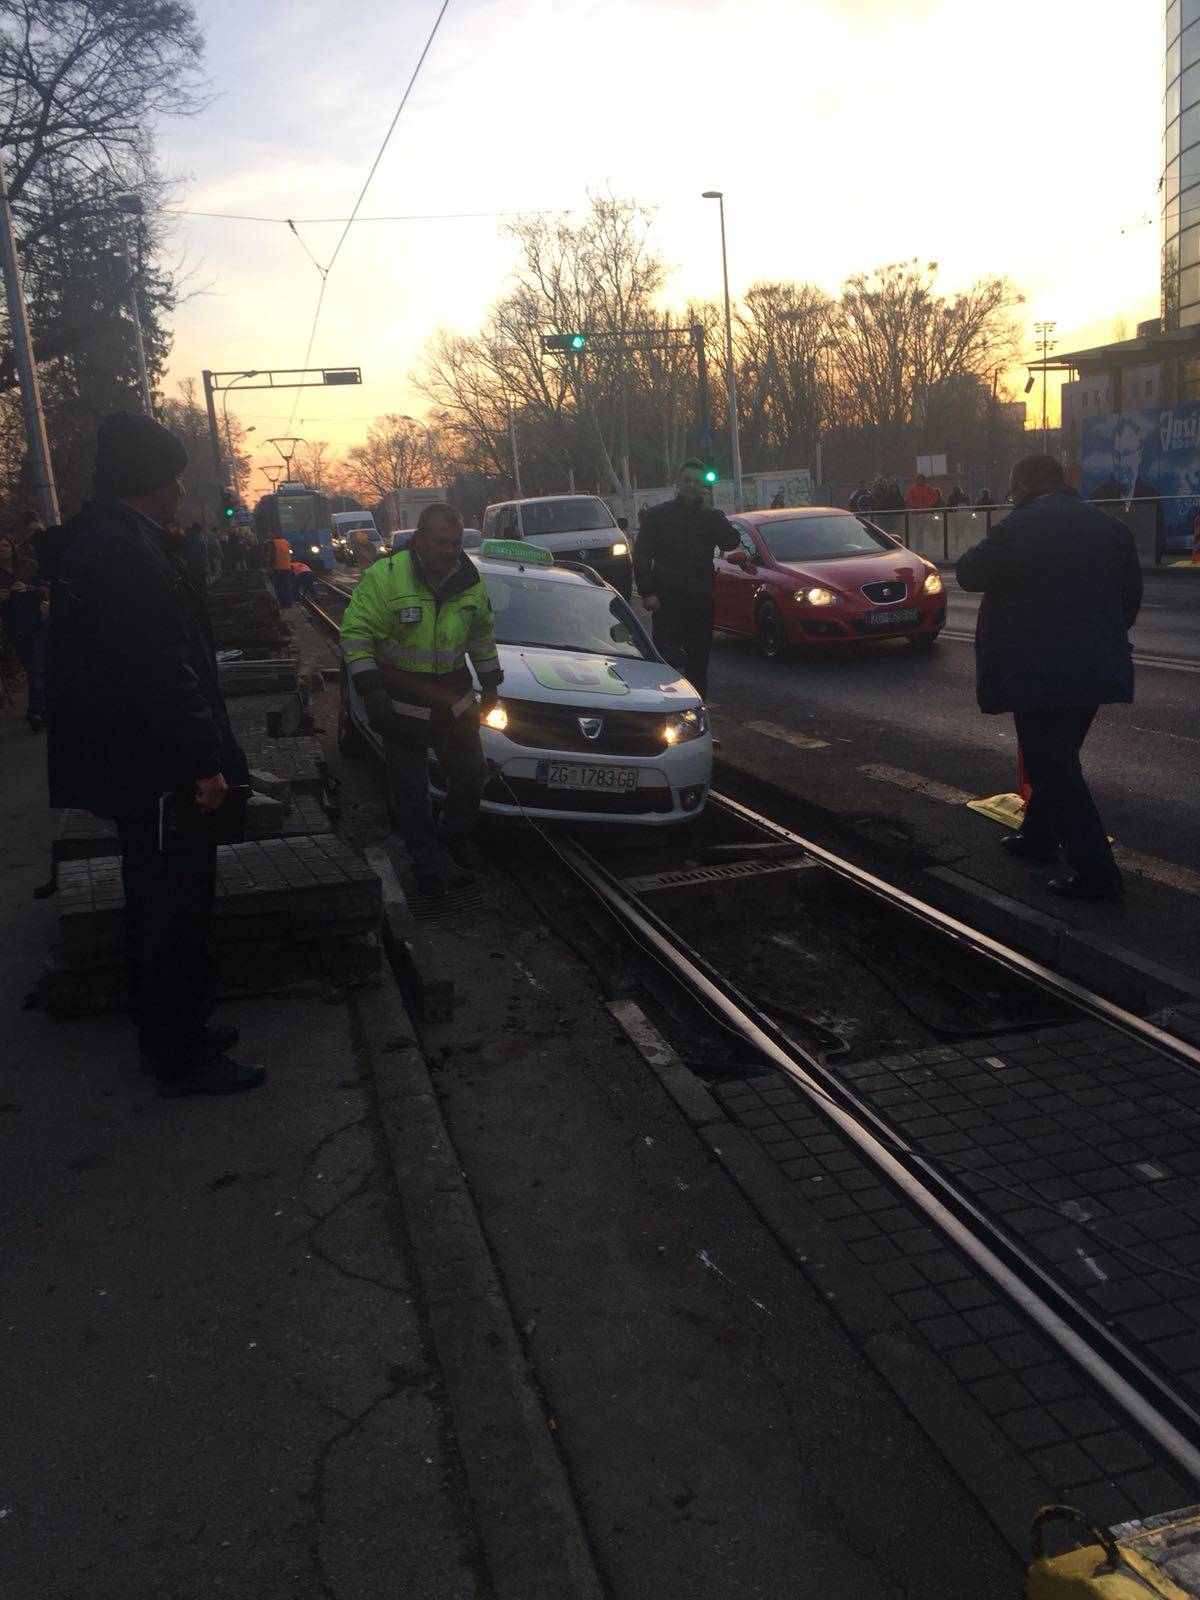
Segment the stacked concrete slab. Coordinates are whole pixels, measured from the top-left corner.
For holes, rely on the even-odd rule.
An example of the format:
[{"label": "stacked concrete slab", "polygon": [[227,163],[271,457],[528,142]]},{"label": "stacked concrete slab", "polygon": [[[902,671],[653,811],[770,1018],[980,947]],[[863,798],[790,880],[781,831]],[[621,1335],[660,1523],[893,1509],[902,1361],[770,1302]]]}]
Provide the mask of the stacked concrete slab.
[{"label": "stacked concrete slab", "polygon": [[[281,990],[323,991],[369,980],[380,971],[381,888],[377,875],[341,840],[332,835],[255,841],[219,848],[215,934],[219,992],[225,995]],[[125,1002],[123,900],[119,857],[111,855],[61,862],[58,877],[59,936],[42,981],[42,1002],[56,1015],[79,1015],[121,1006]]]},{"label": "stacked concrete slab", "polygon": [[206,603],[217,649],[235,648],[267,656],[286,648],[290,638],[277,601],[262,572],[228,573],[217,579],[206,591]]},{"label": "stacked concrete slab", "polygon": [[[232,722],[250,761],[254,787],[247,818],[247,842],[219,849],[216,939],[219,990],[225,995],[276,990],[322,991],[373,979],[380,969],[381,888],[375,872],[334,835],[324,808],[325,766],[321,744],[307,733],[307,691],[298,684],[298,663],[293,659],[244,664],[256,670],[234,675],[226,685]],[[124,903],[116,826],[84,812],[66,811],[54,846],[61,931],[42,983],[42,999],[49,1010],[61,1015],[78,1015],[120,1006],[125,1002],[122,944]]]}]

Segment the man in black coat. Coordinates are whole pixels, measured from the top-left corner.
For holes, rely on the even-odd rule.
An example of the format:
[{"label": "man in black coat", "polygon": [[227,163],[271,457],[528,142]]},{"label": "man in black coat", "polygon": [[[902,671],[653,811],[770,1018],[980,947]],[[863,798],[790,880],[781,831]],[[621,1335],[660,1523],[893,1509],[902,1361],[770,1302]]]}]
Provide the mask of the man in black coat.
[{"label": "man in black coat", "polygon": [[984,713],[1012,712],[1032,793],[1020,831],[1001,841],[1010,853],[1035,861],[1055,862],[1061,849],[1073,873],[1049,881],[1053,891],[1076,899],[1116,899],[1123,887],[1103,823],[1081,771],[1080,752],[1099,705],[1133,701],[1132,651],[1128,635],[1140,607],[1143,585],[1134,539],[1125,526],[1080,498],[1065,482],[1059,461],[1037,454],[1019,461],[1011,471],[1013,511],[958,560],[957,579],[963,589],[983,592],[976,637],[978,701]]},{"label": "man in black coat", "polygon": [[[217,833],[229,786],[247,783],[246,761],[232,734],[221,693],[204,608],[167,533],[178,509],[187,454],[177,437],[145,415],[117,412],[98,429],[93,500],[62,531],[54,553],[48,671],[50,804],[84,809],[116,821],[122,854],[131,1014],[137,1025],[143,1061],[154,1069],[161,1094],[229,1093],[258,1086],[266,1073],[223,1054],[236,1043],[236,1029],[206,1025],[214,994],[210,932],[215,898]],[[165,800],[176,829],[160,829],[160,804]]]},{"label": "man in black coat", "polygon": [[645,608],[651,614],[654,640],[661,650],[682,653],[687,678],[702,696],[706,694],[713,628],[714,549],[726,552],[735,564],[745,564],[746,555],[739,547],[738,534],[724,514],[709,505],[702,462],[692,457],[679,468],[676,498],[651,508],[641,522],[634,552],[634,578]]}]

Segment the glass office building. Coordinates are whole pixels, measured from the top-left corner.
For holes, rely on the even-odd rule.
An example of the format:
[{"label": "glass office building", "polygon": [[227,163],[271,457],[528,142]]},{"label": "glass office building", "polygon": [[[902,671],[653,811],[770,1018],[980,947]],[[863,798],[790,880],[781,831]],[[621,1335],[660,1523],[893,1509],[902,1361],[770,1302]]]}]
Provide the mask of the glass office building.
[{"label": "glass office building", "polygon": [[1200,324],[1200,0],[1169,0],[1165,13],[1165,69],[1162,204],[1162,314],[1164,330]]}]

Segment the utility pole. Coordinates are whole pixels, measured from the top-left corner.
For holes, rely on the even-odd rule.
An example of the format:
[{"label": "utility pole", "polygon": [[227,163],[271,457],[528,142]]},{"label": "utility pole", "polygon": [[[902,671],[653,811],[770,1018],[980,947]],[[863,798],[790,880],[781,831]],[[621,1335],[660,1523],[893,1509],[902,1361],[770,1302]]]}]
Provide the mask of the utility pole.
[{"label": "utility pole", "polygon": [[520,472],[515,421],[511,398],[507,402],[510,441],[515,491],[516,498],[523,498]]},{"label": "utility pole", "polygon": [[732,324],[727,257],[723,191],[704,191],[702,197],[719,201],[726,333],[726,374],[733,477],[734,509],[739,512],[743,509],[742,476]]},{"label": "utility pole", "polygon": [[139,376],[139,385],[144,411],[151,417],[155,416],[147,368],[142,325],[133,261],[129,240],[130,225],[124,218],[142,215],[144,211],[143,203],[138,195],[123,195],[115,199],[114,208],[124,216],[121,224],[121,239],[128,284],[128,305],[133,325]]},{"label": "utility pole", "polygon": [[1049,336],[1056,330],[1056,321],[1043,321],[1034,324],[1035,332],[1039,337],[1039,346],[1041,355],[1043,384],[1042,424],[1041,428],[1042,438],[1042,453],[1047,454],[1047,398],[1048,376],[1046,365],[1050,351],[1055,348],[1056,341]]},{"label": "utility pole", "polygon": [[60,516],[49,451],[38,378],[17,254],[2,154],[0,152],[0,260],[15,356],[27,445],[39,514],[45,526],[58,524]]}]

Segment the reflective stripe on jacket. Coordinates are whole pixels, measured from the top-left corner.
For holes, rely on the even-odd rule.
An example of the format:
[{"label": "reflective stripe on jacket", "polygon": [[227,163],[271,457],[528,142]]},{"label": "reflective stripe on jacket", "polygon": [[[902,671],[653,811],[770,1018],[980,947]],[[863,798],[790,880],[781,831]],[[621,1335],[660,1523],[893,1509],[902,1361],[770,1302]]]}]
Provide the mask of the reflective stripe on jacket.
[{"label": "reflective stripe on jacket", "polygon": [[483,686],[498,685],[502,677],[494,636],[493,615],[485,587],[473,563],[464,554],[456,571],[435,591],[428,581],[410,544],[363,572],[343,617],[340,634],[344,660],[353,677],[379,670],[394,692],[403,681],[406,691],[423,686],[432,693],[419,695],[422,701],[441,703],[450,684],[437,682],[455,675],[464,678],[468,655]]}]

